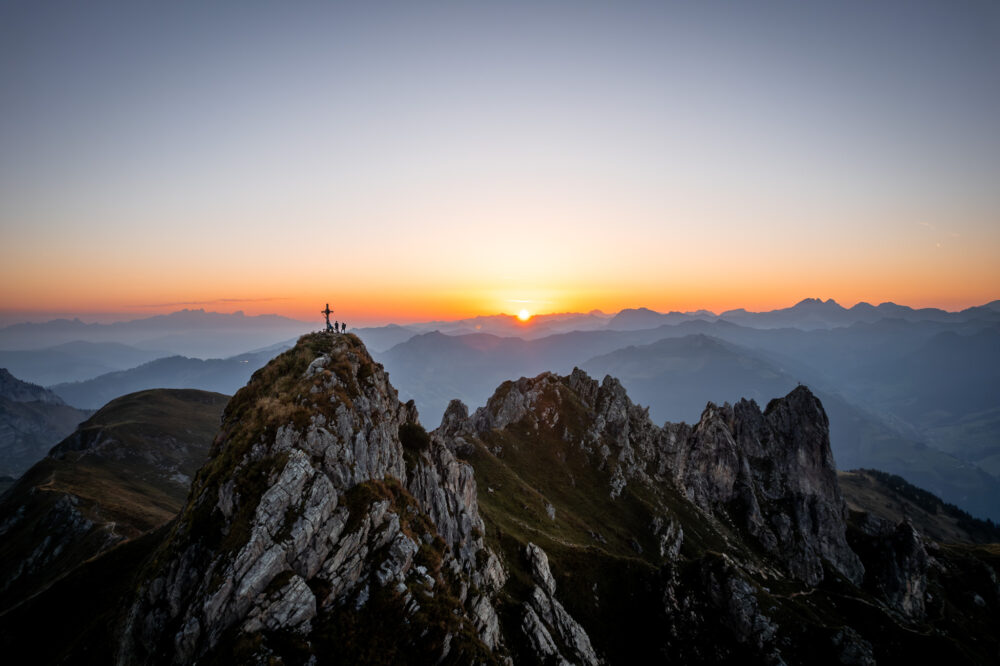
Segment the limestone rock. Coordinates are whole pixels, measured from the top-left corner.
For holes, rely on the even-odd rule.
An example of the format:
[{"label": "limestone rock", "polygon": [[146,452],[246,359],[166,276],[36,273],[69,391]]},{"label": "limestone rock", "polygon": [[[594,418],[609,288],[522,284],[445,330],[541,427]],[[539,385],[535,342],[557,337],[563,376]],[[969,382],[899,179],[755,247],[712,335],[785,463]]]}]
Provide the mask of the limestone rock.
[{"label": "limestone rock", "polygon": [[[316,624],[326,622],[344,603],[360,610],[375,596],[410,616],[435,599],[439,588],[449,586],[468,610],[444,615],[451,624],[450,636],[466,624],[480,632],[486,645],[495,646],[502,642],[498,619],[489,595],[465,598],[470,583],[483,591],[501,586],[494,557],[481,556],[483,525],[476,506],[476,488],[472,470],[443,446],[434,446],[408,473],[399,434],[400,426],[418,421],[414,404],[401,405],[385,374],[353,336],[306,336],[294,349],[269,364],[229,404],[210,464],[198,475],[189,503],[170,538],[161,548],[157,569],[144,583],[131,611],[119,659],[124,663],[158,661],[187,664],[219,649],[236,628],[241,633],[296,632],[309,639]],[[441,642],[424,632],[412,640],[429,639],[443,654],[476,648],[473,644],[457,645],[453,637]]]},{"label": "limestone rock", "polygon": [[569,614],[555,596],[556,583],[549,568],[548,558],[544,551],[533,543],[529,543],[525,551],[536,585],[523,609],[522,629],[541,660],[554,659],[559,663],[572,663],[593,666],[601,663],[592,647],[590,639],[583,627]]},{"label": "limestone rock", "polygon": [[812,586],[823,579],[823,560],[828,561],[851,581],[861,583],[865,569],[846,541],[846,505],[840,491],[829,443],[828,420],[820,402],[802,385],[785,397],[771,402],[763,414],[753,401],[741,400],[733,406],[709,405],[687,439],[672,454],[671,474],[676,484],[703,510],[728,516],[755,538],[769,552],[783,560],[792,574]]}]

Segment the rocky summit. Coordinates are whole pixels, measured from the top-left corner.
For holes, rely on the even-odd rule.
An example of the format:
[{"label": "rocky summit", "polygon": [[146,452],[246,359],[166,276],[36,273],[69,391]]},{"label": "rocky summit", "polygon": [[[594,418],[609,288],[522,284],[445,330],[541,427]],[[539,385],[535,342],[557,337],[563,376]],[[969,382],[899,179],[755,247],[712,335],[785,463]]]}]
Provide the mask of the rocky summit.
[{"label": "rocky summit", "polygon": [[[208,461],[194,477],[186,504],[171,524],[95,558],[0,618],[4,651],[32,653],[42,661],[136,664],[189,663],[384,664],[889,663],[993,663],[999,658],[1000,548],[995,544],[936,541],[905,517],[897,522],[864,505],[871,493],[845,501],[830,450],[828,419],[820,401],[803,385],[762,408],[752,401],[707,406],[697,424],[655,424],[611,376],[599,382],[579,370],[506,382],[475,412],[453,400],[436,431],[426,432],[412,403],[401,403],[384,370],[353,335],[311,334],[255,374],[226,406]],[[27,644],[46,607],[90,592],[103,628],[86,634],[64,626],[58,646]]]}]

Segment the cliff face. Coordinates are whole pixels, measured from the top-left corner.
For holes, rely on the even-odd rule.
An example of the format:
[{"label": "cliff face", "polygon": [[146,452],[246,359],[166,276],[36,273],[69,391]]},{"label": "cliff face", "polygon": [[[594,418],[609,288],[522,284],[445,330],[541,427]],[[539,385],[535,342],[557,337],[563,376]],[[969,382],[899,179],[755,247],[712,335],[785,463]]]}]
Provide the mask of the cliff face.
[{"label": "cliff face", "polygon": [[[309,336],[254,376],[228,405],[210,463],[196,477],[188,504],[150,568],[130,615],[119,657],[122,662],[157,661],[167,653],[175,664],[240,651],[260,657],[287,648],[286,634],[297,636],[293,650],[304,654],[336,640],[343,660],[361,656],[376,642],[387,652],[417,648],[462,662],[488,653],[499,641],[496,618],[483,594],[503,582],[496,560],[484,549],[472,470],[443,447],[431,448],[412,405],[401,404],[383,371],[354,336]],[[341,634],[346,617],[365,626]],[[397,618],[400,624],[381,624],[381,615]],[[405,449],[400,434],[409,433]]]},{"label": "cliff face", "polygon": [[[385,373],[354,336],[309,335],[258,373],[228,404],[208,462],[197,474],[182,512],[135,573],[135,591],[119,618],[111,652],[119,663],[525,663],[729,663],[869,663],[926,657],[979,659],[1000,645],[979,633],[998,618],[997,554],[989,549],[938,547],[906,524],[897,525],[847,512],[830,455],[827,418],[819,401],[803,386],[761,408],[752,402],[707,407],[698,423],[655,425],[610,376],[599,383],[581,371],[506,382],[474,414],[458,401],[451,403],[438,430],[425,432],[412,404],[401,404]],[[970,619],[966,627],[953,623],[955,613]]]},{"label": "cliff face", "polygon": [[[613,377],[597,382],[578,370],[565,378],[550,374],[503,384],[485,406],[469,416],[461,403],[451,403],[435,435],[474,465],[488,539],[510,571],[510,581],[497,601],[511,654],[517,663],[548,659],[590,664],[581,634],[599,660],[614,663],[674,661],[720,663],[868,663],[919,660],[930,655],[965,660],[968,646],[984,640],[983,623],[961,629],[943,619],[973,594],[984,601],[973,614],[976,624],[997,617],[998,606],[985,601],[996,585],[979,577],[980,593],[950,587],[966,557],[980,558],[985,571],[997,572],[997,553],[989,547],[960,551],[934,545],[911,527],[848,514],[830,451],[827,417],[820,402],[802,386],[762,410],[752,401],[706,408],[697,424],[652,425],[645,410],[633,404]],[[971,659],[989,660],[995,641]],[[561,612],[538,612],[545,598]]]},{"label": "cliff face", "polygon": [[754,402],[742,400],[732,406],[709,406],[687,439],[679,442],[668,465],[672,478],[695,504],[722,519],[729,519],[748,533],[771,555],[783,561],[791,575],[813,586],[824,579],[824,560],[853,583],[861,583],[864,571],[859,559],[846,543],[846,507],[838,485],[836,470],[830,448],[827,417],[820,402],[802,385],[783,398],[772,400],[763,414]]},{"label": "cliff face", "polygon": [[[696,426],[668,424],[664,430],[651,423],[645,410],[631,403],[620,383],[609,376],[601,384],[577,370],[565,379],[549,374],[506,384],[470,421],[481,435],[520,423],[553,429],[566,441],[576,441],[594,457],[598,467],[609,471],[609,496],[616,499],[630,482],[656,486],[672,485],[699,509],[724,523],[735,525],[785,566],[791,575],[813,586],[823,579],[824,560],[856,585],[863,579],[864,568],[846,541],[847,509],[838,485],[836,470],[830,449],[827,417],[820,403],[807,388],[801,386],[784,398],[773,400],[763,414],[754,402],[745,400],[721,407],[709,404]],[[581,433],[575,435],[560,418],[566,416],[561,404],[578,403]],[[454,406],[444,415],[443,428],[454,432],[460,407]]]}]

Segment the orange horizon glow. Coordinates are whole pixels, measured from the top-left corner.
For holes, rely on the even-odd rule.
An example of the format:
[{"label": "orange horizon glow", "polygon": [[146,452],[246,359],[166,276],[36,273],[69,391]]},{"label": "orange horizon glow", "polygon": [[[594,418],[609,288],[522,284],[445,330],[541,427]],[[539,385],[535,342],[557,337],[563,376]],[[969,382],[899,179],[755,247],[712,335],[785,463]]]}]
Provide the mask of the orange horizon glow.
[{"label": "orange horizon glow", "polygon": [[478,299],[471,295],[426,294],[422,296],[379,296],[374,294],[339,294],[332,288],[329,293],[298,297],[189,299],[148,299],[146,304],[87,299],[72,302],[56,299],[35,300],[30,308],[26,302],[6,302],[0,313],[7,324],[17,321],[41,321],[57,317],[78,316],[85,321],[110,321],[134,319],[170,313],[185,309],[225,313],[241,311],[247,316],[278,315],[304,321],[321,321],[319,311],[327,301],[339,319],[361,325],[399,324],[465,319],[480,316],[506,315],[516,324],[530,327],[537,318],[549,315],[598,311],[612,315],[624,309],[644,307],[661,313],[706,310],[717,314],[740,307],[755,313],[790,307],[806,298],[832,299],[847,309],[862,301],[875,305],[886,302],[918,308],[926,307],[954,311],[985,304],[1000,298],[1000,290],[962,297],[943,294],[937,298],[909,298],[886,294],[843,297],[829,291],[805,288],[802,293],[763,295],[742,300],[735,296],[706,294],[705,300],[683,295],[666,297],[652,293],[628,295],[602,295],[592,299],[565,294],[557,300],[497,299],[492,295],[485,295]]},{"label": "orange horizon glow", "polygon": [[[535,211],[511,206],[504,215],[494,211],[487,221],[460,232],[449,223],[416,223],[409,229],[364,230],[360,223],[330,230],[309,225],[290,231],[281,226],[248,228],[236,233],[226,225],[206,225],[195,244],[188,237],[136,228],[104,245],[85,235],[49,235],[32,229],[0,245],[0,314],[6,321],[44,318],[49,313],[80,313],[84,318],[105,312],[106,319],[131,319],[190,308],[223,312],[244,311],[247,315],[278,314],[306,321],[319,321],[319,311],[326,302],[349,324],[409,323],[528,311],[534,316],[564,312],[615,311],[644,306],[660,312],[706,310],[717,313],[738,308],[761,312],[790,306],[807,297],[833,299],[847,308],[861,301],[958,310],[1000,299],[1000,226],[971,227],[955,237],[906,220],[871,228],[861,243],[859,227],[844,227],[829,213],[824,232],[802,230],[780,221],[772,232],[755,234],[737,221],[711,216],[684,224],[615,225],[610,211],[582,223],[573,210],[553,209],[546,225]],[[505,219],[526,219],[513,225]],[[478,210],[470,200],[466,210]]]}]

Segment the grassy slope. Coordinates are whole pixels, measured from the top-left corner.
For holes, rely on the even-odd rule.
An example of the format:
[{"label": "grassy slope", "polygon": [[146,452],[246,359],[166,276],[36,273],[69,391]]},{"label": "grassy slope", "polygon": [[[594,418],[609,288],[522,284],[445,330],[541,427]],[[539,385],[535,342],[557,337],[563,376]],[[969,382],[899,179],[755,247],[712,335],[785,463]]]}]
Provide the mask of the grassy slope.
[{"label": "grassy slope", "polygon": [[69,497],[78,512],[94,524],[82,534],[63,541],[61,551],[34,575],[22,575],[4,594],[0,606],[6,608],[122,538],[133,538],[168,521],[180,510],[187,495],[188,480],[205,460],[227,396],[193,390],[150,390],[122,397],[108,404],[32,468],[4,495],[0,508],[0,516],[6,517],[24,510],[24,518],[0,540],[0,558],[5,576],[33,553],[47,537],[60,538],[66,516],[56,508]]},{"label": "grassy slope", "polygon": [[72,438],[61,443],[41,465],[46,476],[36,487],[48,491],[71,493],[93,507],[92,518],[120,521],[124,529],[135,529],[133,536],[166,522],[178,512],[187,495],[188,482],[174,474],[191,478],[204,462],[210,445],[218,429],[220,416],[229,398],[225,395],[189,389],[154,389],[127,395],[114,400],[81,425],[78,435],[85,440],[114,443],[76,451]]},{"label": "grassy slope", "polygon": [[946,543],[994,543],[1000,541],[1000,529],[988,522],[974,519],[966,513],[898,477],[881,472],[868,470],[857,470],[849,472],[838,472],[838,480],[850,510],[864,511],[895,524],[907,519],[921,532],[935,540]]}]

